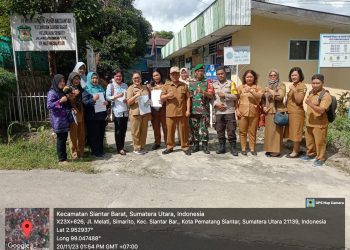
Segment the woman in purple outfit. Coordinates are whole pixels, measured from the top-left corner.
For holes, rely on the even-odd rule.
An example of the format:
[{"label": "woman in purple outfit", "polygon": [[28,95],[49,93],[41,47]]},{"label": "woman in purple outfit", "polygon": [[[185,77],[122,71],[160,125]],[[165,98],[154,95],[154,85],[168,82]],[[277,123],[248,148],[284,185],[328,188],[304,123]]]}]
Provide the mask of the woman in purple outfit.
[{"label": "woman in purple outfit", "polygon": [[50,111],[50,115],[51,125],[53,129],[57,136],[57,140],[56,147],[59,160],[60,164],[67,164],[66,141],[67,141],[69,126],[67,107],[69,105],[67,95],[62,91],[65,86],[65,80],[63,75],[57,74],[52,80],[52,84],[51,88],[48,93],[47,102],[47,107]]}]

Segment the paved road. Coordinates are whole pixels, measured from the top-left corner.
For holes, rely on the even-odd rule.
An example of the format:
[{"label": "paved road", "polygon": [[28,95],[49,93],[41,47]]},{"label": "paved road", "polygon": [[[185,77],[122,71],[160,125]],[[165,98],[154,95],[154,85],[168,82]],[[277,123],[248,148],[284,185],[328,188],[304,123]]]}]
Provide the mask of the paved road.
[{"label": "paved road", "polygon": [[[200,152],[187,157],[181,150],[165,156],[161,155],[161,150],[151,151],[144,156],[138,156],[131,153],[126,156],[109,154],[102,160],[95,160],[94,165],[101,172],[97,174],[72,173],[53,170],[16,171],[0,171],[0,208],[11,207],[153,207],[224,207],[285,208],[304,207],[306,197],[318,197],[329,198],[334,197],[350,199],[350,188],[349,175],[339,169],[332,167],[314,168],[311,163],[285,158],[266,158],[263,152],[258,152],[258,157],[250,156],[246,157],[242,156],[234,157],[229,154],[221,155],[216,155],[212,146],[212,154],[206,155]],[[346,235],[347,246],[350,247],[350,206],[348,201],[346,205]],[[0,209],[0,246],[3,246],[3,213]],[[113,132],[107,132],[107,143],[113,145]],[[150,130],[148,140],[150,149],[153,138]],[[210,131],[214,142],[215,136],[214,131]],[[128,136],[127,143],[130,150],[130,140]]]}]

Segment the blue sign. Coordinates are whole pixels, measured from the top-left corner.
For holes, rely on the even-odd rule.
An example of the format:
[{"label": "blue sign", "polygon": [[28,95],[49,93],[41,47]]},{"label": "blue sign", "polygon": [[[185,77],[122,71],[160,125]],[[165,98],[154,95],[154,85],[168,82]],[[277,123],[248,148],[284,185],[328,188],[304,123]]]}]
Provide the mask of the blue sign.
[{"label": "blue sign", "polygon": [[208,65],[205,65],[205,76],[208,81],[209,82],[213,82],[219,79],[217,77],[216,74],[216,68],[220,66],[218,64],[212,65],[214,64],[210,65],[206,64]]}]

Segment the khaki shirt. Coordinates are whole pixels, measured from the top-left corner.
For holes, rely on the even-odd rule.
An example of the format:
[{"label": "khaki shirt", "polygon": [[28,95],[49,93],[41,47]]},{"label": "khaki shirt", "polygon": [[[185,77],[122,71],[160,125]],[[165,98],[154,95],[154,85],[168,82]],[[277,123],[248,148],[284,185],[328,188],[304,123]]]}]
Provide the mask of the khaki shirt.
[{"label": "khaki shirt", "polygon": [[[247,117],[254,117],[259,116],[260,112],[260,100],[253,96],[253,94],[249,92],[245,94],[244,89],[245,85],[240,85],[237,90],[239,97],[239,106],[238,108],[242,116]],[[256,92],[263,93],[261,89],[256,85],[252,85],[251,88],[253,88]]]},{"label": "khaki shirt", "polygon": [[[286,106],[284,105],[283,100],[286,94],[286,87],[284,83],[279,83],[275,92],[275,95],[273,96],[269,94],[265,93],[264,97],[263,95],[263,100],[265,103],[265,108],[266,106],[268,110],[267,111],[268,114],[273,114],[277,112],[275,111],[282,112],[286,112],[287,110]],[[277,111],[276,109],[277,107]]]},{"label": "khaki shirt", "polygon": [[[287,95],[287,107],[288,113],[292,113],[290,114],[297,113],[304,113],[303,102],[302,102],[299,104],[297,104],[294,97],[294,93],[290,90]],[[296,92],[298,93],[302,93],[303,95],[303,100],[304,100],[307,90],[307,88],[305,84],[301,82],[300,82],[295,85],[296,87]]]},{"label": "khaki shirt", "polygon": [[[133,84],[127,90],[127,94],[126,98],[129,99],[136,95],[137,91],[141,91],[141,96],[148,95],[149,95],[149,91],[147,87],[142,85],[135,86],[137,85]],[[134,103],[130,105],[130,115],[140,115],[139,107],[138,103],[138,99],[136,99]]]},{"label": "khaki shirt", "polygon": [[[231,94],[231,89],[233,84],[232,81],[228,80],[223,84],[218,81],[213,82],[214,94],[215,94],[214,98],[213,106],[215,107],[216,104],[224,104],[225,108],[227,108],[223,111],[218,110],[220,109],[216,109],[216,114],[230,114],[235,113],[235,109],[234,105],[236,100],[237,100],[237,96],[235,94]],[[226,95],[224,97],[220,97],[217,93],[222,92]]]},{"label": "khaki shirt", "polygon": [[187,101],[189,97],[189,93],[187,85],[185,83],[179,82],[177,86],[171,81],[167,81],[163,86],[161,95],[165,95],[169,93],[170,91],[174,93],[174,97],[171,99],[167,99],[166,104],[166,117],[181,117],[186,115],[187,105]]},{"label": "khaki shirt", "polygon": [[[328,120],[326,112],[325,112],[321,115],[313,110],[310,106],[307,106],[306,115],[306,126],[310,127],[314,127],[323,128],[327,127],[329,123]],[[322,98],[320,104],[318,100],[321,92],[320,90],[318,93],[311,93],[308,98],[310,98],[312,102],[313,103],[318,106],[323,108],[327,111],[329,108],[331,104],[332,100],[331,96],[327,91]]]}]

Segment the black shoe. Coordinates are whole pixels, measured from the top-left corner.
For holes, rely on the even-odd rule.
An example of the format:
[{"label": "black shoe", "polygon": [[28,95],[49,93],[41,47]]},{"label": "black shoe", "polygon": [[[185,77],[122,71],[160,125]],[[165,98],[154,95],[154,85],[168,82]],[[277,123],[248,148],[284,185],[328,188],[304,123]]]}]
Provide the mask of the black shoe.
[{"label": "black shoe", "polygon": [[202,142],[202,151],[206,154],[210,154],[210,151],[208,149],[208,142]]},{"label": "black shoe", "polygon": [[159,144],[155,144],[152,146],[152,150],[156,150],[160,148],[160,145]]},{"label": "black shoe", "polygon": [[250,152],[253,156],[257,156],[257,152],[254,150],[255,151],[250,151]]},{"label": "black shoe", "polygon": [[271,156],[271,152],[267,152],[266,151],[265,156],[270,157]]},{"label": "black shoe", "polygon": [[216,152],[216,154],[222,154],[226,153],[226,144],[225,140],[220,140],[219,142],[219,146]]},{"label": "black shoe", "polygon": [[199,151],[199,142],[194,142],[194,146],[192,148],[192,152],[194,153]]},{"label": "black shoe", "polygon": [[164,154],[164,155],[172,153],[174,151],[171,149],[167,149],[163,151],[162,154]]},{"label": "black shoe", "polygon": [[232,155],[234,156],[238,156],[238,152],[236,148],[236,142],[235,141],[231,141],[230,143],[231,149],[230,150]]},{"label": "black shoe", "polygon": [[247,156],[247,152],[245,151],[241,151],[241,154],[245,156]]},{"label": "black shoe", "polygon": [[186,155],[190,156],[191,154],[191,149],[190,149],[183,151]]}]

